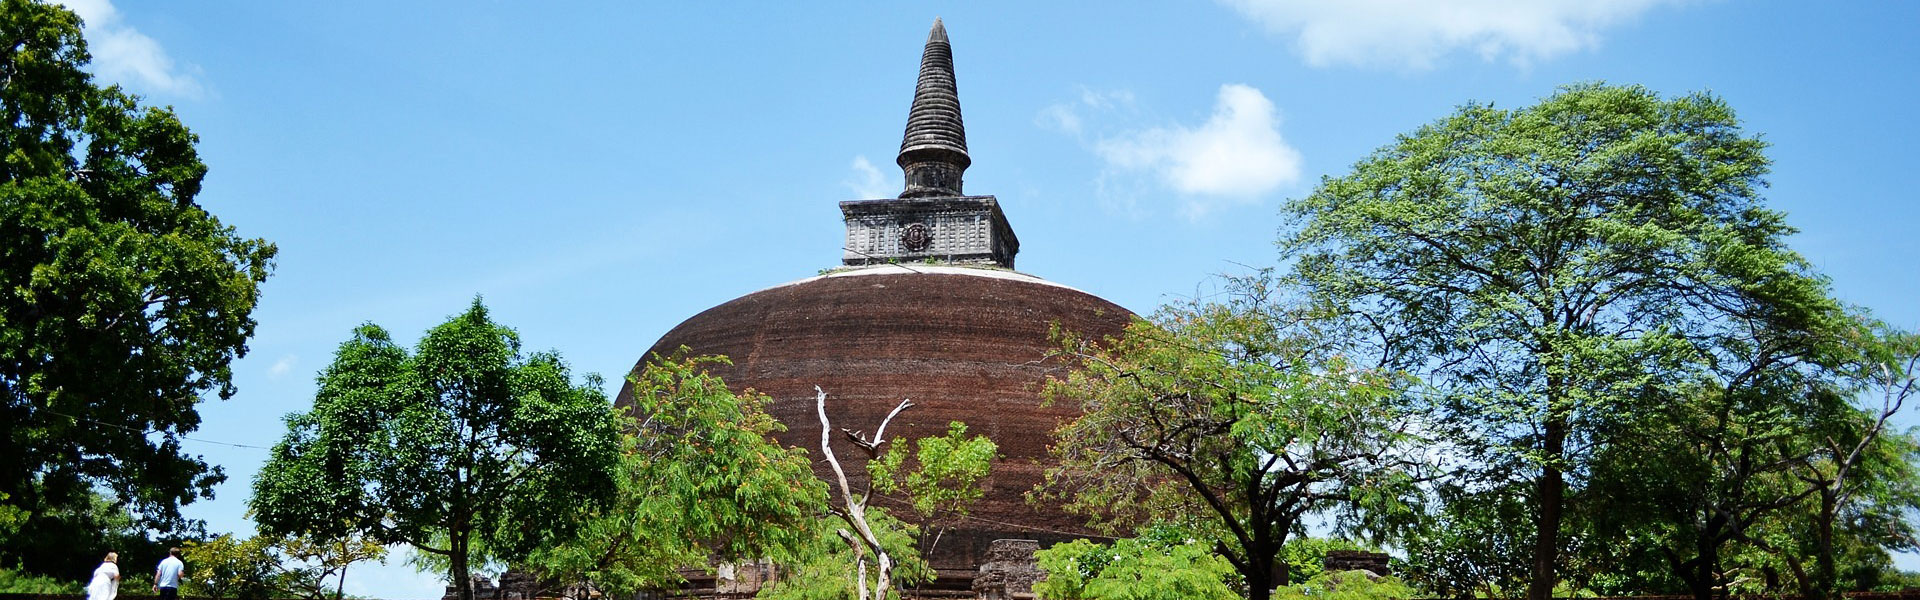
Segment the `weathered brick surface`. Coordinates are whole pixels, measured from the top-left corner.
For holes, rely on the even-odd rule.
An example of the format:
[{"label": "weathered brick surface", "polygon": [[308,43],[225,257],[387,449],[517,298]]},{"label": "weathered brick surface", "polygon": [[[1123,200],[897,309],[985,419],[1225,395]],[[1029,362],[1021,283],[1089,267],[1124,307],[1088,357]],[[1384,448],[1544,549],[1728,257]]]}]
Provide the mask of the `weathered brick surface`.
[{"label": "weathered brick surface", "polygon": [[[917,406],[901,414],[887,432],[897,440],[943,434],[949,421],[960,421],[999,444],[1001,455],[985,484],[986,496],[972,511],[977,518],[942,536],[931,558],[934,567],[972,572],[982,563],[991,540],[1006,538],[1038,539],[1044,545],[1086,532],[1081,519],[1051,507],[1033,508],[1022,495],[1039,482],[1053,428],[1076,409],[1066,406],[1043,407],[1039,386],[1060,364],[1046,359],[1051,325],[1101,336],[1118,334],[1132,313],[1116,305],[1083,292],[1019,276],[905,272],[892,273],[818,278],[753,293],[696,315],[666,334],[649,352],[667,352],[684,344],[696,352],[728,355],[734,365],[716,370],[736,390],[753,388],[774,398],[769,411],[790,428],[779,440],[806,449],[818,461],[819,425],[814,412],[814,385],[829,392],[829,413],[836,427],[869,431],[903,398],[911,398]],[[854,457],[855,449],[835,434],[835,453]],[[617,402],[631,406],[631,387],[622,390]],[[864,469],[852,468],[848,473],[864,486]],[[822,461],[815,468],[824,477],[829,471]]]}]

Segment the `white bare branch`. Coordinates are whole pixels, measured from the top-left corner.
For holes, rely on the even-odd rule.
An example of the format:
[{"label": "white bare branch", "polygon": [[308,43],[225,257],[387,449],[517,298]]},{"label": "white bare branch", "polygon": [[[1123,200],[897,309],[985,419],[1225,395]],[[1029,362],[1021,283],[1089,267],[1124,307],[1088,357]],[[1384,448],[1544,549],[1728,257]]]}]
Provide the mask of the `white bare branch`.
[{"label": "white bare branch", "polygon": [[[844,521],[853,531],[842,529],[836,532],[853,547],[856,559],[856,591],[858,600],[876,600],[886,598],[891,588],[891,580],[894,562],[868,523],[866,511],[872,492],[871,481],[858,500],[854,498],[849,481],[831,446],[832,425],[825,408],[827,393],[816,385],[816,412],[821,425],[820,446],[824,457],[834,472],[844,509],[831,511]],[[880,423],[873,439],[869,442],[858,432],[843,430],[853,442],[863,448],[869,455],[869,459],[877,458],[887,424],[901,412],[912,405],[911,401],[903,399]],[[868,586],[868,553],[872,553],[875,566],[871,591]]]}]

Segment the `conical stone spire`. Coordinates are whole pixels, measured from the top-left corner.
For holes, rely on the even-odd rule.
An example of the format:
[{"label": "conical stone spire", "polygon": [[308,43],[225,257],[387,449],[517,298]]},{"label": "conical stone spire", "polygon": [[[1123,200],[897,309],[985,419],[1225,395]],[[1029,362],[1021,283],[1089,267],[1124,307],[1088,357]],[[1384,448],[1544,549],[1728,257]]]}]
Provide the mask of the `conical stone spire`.
[{"label": "conical stone spire", "polygon": [[840,202],[847,230],[842,258],[843,265],[934,262],[953,265],[980,264],[1012,269],[1020,244],[996,198],[989,195],[967,196],[962,193],[962,175],[970,163],[954,79],[950,46],[942,22],[936,19],[930,32],[898,162],[905,173],[906,188],[898,197]]},{"label": "conical stone spire", "polygon": [[966,149],[965,135],[955,81],[951,49],[942,21],[936,18],[926,43],[916,90],[897,163],[904,170],[906,186],[900,198],[962,195],[962,174],[971,162]]}]

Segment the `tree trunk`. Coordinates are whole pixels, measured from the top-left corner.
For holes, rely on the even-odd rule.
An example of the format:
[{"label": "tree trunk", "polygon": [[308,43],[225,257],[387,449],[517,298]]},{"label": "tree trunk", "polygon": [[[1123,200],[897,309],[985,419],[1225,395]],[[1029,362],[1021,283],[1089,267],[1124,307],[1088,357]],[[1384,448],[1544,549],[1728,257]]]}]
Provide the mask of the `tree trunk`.
[{"label": "tree trunk", "polygon": [[[1249,600],[1270,600],[1274,586],[1286,584],[1285,577],[1276,577],[1276,563],[1285,564],[1276,558],[1285,540],[1289,526],[1269,522],[1269,508],[1255,502],[1250,512],[1249,525],[1252,542],[1244,547],[1247,570],[1245,574]],[[1255,472],[1250,481],[1258,483],[1264,477],[1264,473]],[[1250,500],[1259,496],[1250,492]]]},{"label": "tree trunk", "polygon": [[1273,569],[1274,560],[1272,555],[1268,553],[1264,559],[1258,555],[1266,553],[1256,553],[1249,557],[1249,572],[1245,573],[1249,600],[1270,600],[1274,586]]},{"label": "tree trunk", "polygon": [[1815,559],[1811,577],[1811,585],[1806,586],[1805,600],[1826,600],[1839,597],[1837,590],[1837,571],[1833,540],[1833,525],[1837,515],[1837,499],[1834,494],[1821,493],[1821,512],[1815,523]]},{"label": "tree trunk", "polygon": [[1551,409],[1542,444],[1543,454],[1548,458],[1536,482],[1536,499],[1537,503],[1536,538],[1532,554],[1532,571],[1527,593],[1528,600],[1549,600],[1558,582],[1556,568],[1566,483],[1558,462],[1562,459],[1568,422],[1563,410]]},{"label": "tree trunk", "polygon": [[1708,510],[1709,514],[1704,520],[1704,525],[1697,530],[1692,560],[1676,563],[1675,572],[1685,583],[1690,595],[1697,600],[1711,600],[1720,595],[1716,590],[1721,582],[1719,549],[1727,537],[1722,533],[1728,523],[1724,513],[1718,510]]},{"label": "tree trunk", "polygon": [[1694,573],[1686,578],[1686,584],[1690,595],[1697,600],[1710,600],[1713,596],[1713,587],[1710,583],[1710,579],[1701,576],[1699,571],[1703,569],[1696,568]]},{"label": "tree trunk", "polygon": [[474,596],[468,562],[467,541],[465,532],[449,531],[450,565],[452,581],[456,591],[456,599],[461,600],[474,600]]},{"label": "tree trunk", "polygon": [[1712,600],[1716,596],[1715,589],[1718,581],[1715,567],[1718,563],[1717,551],[1709,547],[1710,542],[1700,542],[1699,554],[1689,567],[1684,567],[1683,579],[1688,587],[1689,594],[1697,600]]}]

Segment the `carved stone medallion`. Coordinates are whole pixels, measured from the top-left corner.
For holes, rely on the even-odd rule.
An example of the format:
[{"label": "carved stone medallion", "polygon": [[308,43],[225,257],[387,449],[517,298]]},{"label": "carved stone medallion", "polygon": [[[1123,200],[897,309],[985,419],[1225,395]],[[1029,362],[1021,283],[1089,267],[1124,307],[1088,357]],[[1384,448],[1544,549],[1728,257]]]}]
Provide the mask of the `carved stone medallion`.
[{"label": "carved stone medallion", "polygon": [[904,227],[901,234],[901,244],[908,252],[919,252],[927,250],[932,244],[932,234],[929,227],[923,223],[911,223]]}]

